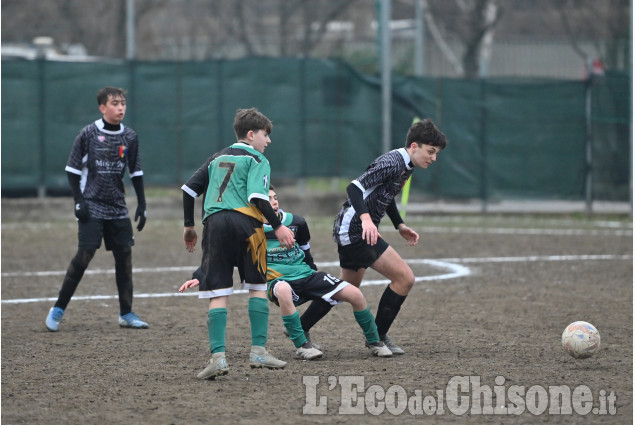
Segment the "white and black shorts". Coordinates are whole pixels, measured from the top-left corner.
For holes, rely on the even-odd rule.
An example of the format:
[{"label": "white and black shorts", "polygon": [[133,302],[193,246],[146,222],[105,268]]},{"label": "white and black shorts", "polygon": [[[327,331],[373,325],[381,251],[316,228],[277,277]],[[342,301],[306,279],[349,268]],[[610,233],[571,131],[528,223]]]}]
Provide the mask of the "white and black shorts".
[{"label": "white and black shorts", "polygon": [[279,305],[276,293],[276,285],[282,281],[286,282],[291,286],[293,302],[296,307],[309,301],[321,299],[333,305],[337,304],[341,301],[333,299],[334,295],[346,287],[349,283],[324,272],[319,271],[310,276],[292,281],[278,280],[268,284],[267,295],[269,300]]}]

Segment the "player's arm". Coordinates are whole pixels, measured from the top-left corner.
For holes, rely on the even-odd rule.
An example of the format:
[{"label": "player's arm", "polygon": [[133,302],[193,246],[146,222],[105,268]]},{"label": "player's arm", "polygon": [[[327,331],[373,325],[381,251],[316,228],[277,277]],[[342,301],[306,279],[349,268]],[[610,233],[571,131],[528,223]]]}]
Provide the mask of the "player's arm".
[{"label": "player's arm", "polygon": [[208,158],[181,188],[183,192],[184,231],[184,240],[187,252],[194,252],[197,241],[197,234],[195,228],[194,214],[195,204],[195,199],[206,191],[209,184],[209,176],[208,169],[209,165],[216,156],[216,154]]},{"label": "player's arm", "polygon": [[82,193],[80,184],[81,176],[70,171],[67,171],[67,176],[68,180],[73,196],[75,204],[74,209],[75,215],[77,219],[83,222],[87,221],[90,217],[90,214]]},{"label": "player's arm", "polygon": [[271,227],[275,230],[282,226],[280,219],[271,206],[268,200],[265,200],[261,198],[253,197],[249,201],[260,210]]},{"label": "player's arm", "polygon": [[386,211],[386,212],[390,219],[395,229],[398,229],[400,224],[404,223],[397,206],[394,197],[392,201]]},{"label": "player's arm", "polygon": [[367,243],[371,245],[375,245],[378,237],[381,237],[376,226],[373,222],[368,209],[363,198],[363,190],[360,183],[355,180],[349,184],[346,189],[349,200],[352,206],[360,218],[362,223],[362,239],[366,240]]},{"label": "player's arm", "polygon": [[70,188],[74,199],[74,212],[77,219],[83,222],[88,220],[91,217],[81,189],[82,163],[82,158],[87,154],[87,150],[85,132],[84,128],[77,136],[74,141],[65,169]]},{"label": "player's arm", "polygon": [[137,206],[134,218],[135,222],[139,221],[137,228],[139,232],[144,228],[146,221],[146,203],[143,180],[143,174],[139,152],[139,145],[138,138],[135,132],[131,130],[127,134],[128,142],[127,163],[129,172],[130,172],[131,181],[135,191],[137,199]]},{"label": "player's arm", "polygon": [[311,238],[308,224],[304,218],[300,216],[294,215],[294,219],[297,220],[298,227],[296,233],[296,241],[304,253],[304,262],[309,265],[312,269],[317,271],[317,267],[310,251],[310,238]]},{"label": "player's arm", "polygon": [[291,248],[295,242],[293,232],[287,227],[283,225],[271,206],[268,199],[264,199],[256,197],[251,197],[250,202],[260,210],[268,222],[273,228],[277,238],[282,247]]},{"label": "player's arm", "polygon": [[187,281],[181,285],[181,286],[178,290],[178,292],[183,292],[188,289],[199,285],[199,284],[202,279],[202,271],[200,267],[193,273],[192,279]]},{"label": "player's arm", "polygon": [[183,194],[184,227],[184,232],[183,237],[186,249],[189,253],[194,252],[197,241],[197,235],[194,224],[194,220],[195,198],[191,196],[188,192],[184,191]]},{"label": "player's arm", "polygon": [[132,183],[137,197],[137,208],[135,214],[134,221],[140,220],[139,221],[137,228],[139,232],[144,228],[146,221],[146,202],[144,190],[143,175],[138,175],[131,178]]},{"label": "player's arm", "polygon": [[399,232],[402,237],[407,240],[407,245],[412,246],[416,245],[419,239],[419,235],[405,224],[400,214],[395,201],[393,198],[393,200],[386,210],[386,212],[394,226]]}]

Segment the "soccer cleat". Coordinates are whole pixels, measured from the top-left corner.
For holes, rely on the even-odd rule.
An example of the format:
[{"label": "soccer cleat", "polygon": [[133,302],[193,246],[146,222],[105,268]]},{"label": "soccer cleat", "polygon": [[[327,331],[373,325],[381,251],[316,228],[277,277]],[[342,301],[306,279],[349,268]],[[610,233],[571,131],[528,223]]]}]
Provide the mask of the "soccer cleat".
[{"label": "soccer cleat", "polygon": [[59,324],[64,314],[64,310],[58,307],[52,307],[49,312],[45,321],[45,324],[48,330],[54,332],[58,332]]},{"label": "soccer cleat", "polygon": [[287,363],[276,358],[267,352],[266,347],[258,346],[252,346],[250,354],[250,368],[261,368],[265,367],[271,369],[275,369],[284,368]]},{"label": "soccer cleat", "polygon": [[386,345],[386,344],[381,341],[379,341],[372,343],[368,343],[366,344],[367,346],[370,350],[372,355],[379,357],[392,357],[393,353]]},{"label": "soccer cleat", "polygon": [[323,357],[323,353],[319,350],[312,346],[311,347],[309,343],[307,348],[301,347],[296,348],[296,359],[305,360],[311,360]]},{"label": "soccer cleat", "polygon": [[228,375],[229,369],[224,352],[213,353],[209,363],[205,369],[197,374],[197,379],[205,379],[214,380],[217,376]]},{"label": "soccer cleat", "polygon": [[384,337],[380,337],[380,339],[388,348],[393,354],[398,355],[403,355],[404,351],[399,347],[391,341],[387,335],[382,336]]},{"label": "soccer cleat", "polygon": [[141,320],[133,311],[123,316],[119,316],[119,327],[138,329],[145,329],[149,327],[147,323]]},{"label": "soccer cleat", "polygon": [[[309,331],[305,331],[305,336],[307,340],[313,347],[314,348],[318,350],[321,350],[321,346],[311,340],[310,336]],[[289,337],[289,333],[287,329],[285,327],[283,330],[284,335],[288,337]]]},{"label": "soccer cleat", "polygon": [[308,330],[307,332],[306,330],[305,334],[305,338],[306,336],[307,340],[313,347],[314,348],[318,350],[321,350],[321,346],[316,343],[312,341]]}]

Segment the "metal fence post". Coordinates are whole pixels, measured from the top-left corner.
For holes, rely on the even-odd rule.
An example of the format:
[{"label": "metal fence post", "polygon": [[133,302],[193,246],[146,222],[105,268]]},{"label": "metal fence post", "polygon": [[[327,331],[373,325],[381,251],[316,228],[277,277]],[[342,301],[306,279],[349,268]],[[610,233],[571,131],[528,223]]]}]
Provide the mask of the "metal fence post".
[{"label": "metal fence post", "polygon": [[585,122],[586,126],[585,130],[586,134],[586,149],[585,184],[585,198],[586,212],[590,214],[593,208],[593,192],[592,188],[593,182],[592,173],[593,175],[592,166],[593,155],[592,150],[592,96],[593,74],[591,68],[591,63],[589,60],[587,71],[587,78],[585,82]]}]

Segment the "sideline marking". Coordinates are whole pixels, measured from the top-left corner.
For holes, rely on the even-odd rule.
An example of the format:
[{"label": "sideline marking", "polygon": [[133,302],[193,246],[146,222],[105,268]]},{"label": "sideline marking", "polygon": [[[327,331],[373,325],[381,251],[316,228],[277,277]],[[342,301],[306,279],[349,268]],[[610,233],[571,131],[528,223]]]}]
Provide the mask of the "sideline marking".
[{"label": "sideline marking", "polygon": [[[457,278],[469,275],[472,271],[467,267],[455,263],[485,263],[518,262],[570,261],[603,260],[632,260],[632,255],[556,255],[551,256],[499,257],[486,257],[433,259],[408,259],[404,261],[409,264],[427,264],[434,267],[448,270],[448,273],[437,275],[416,277],[414,282],[444,280]],[[193,271],[193,266],[181,267],[139,268],[133,269],[133,273],[147,273],[168,272]],[[145,293],[135,294],[134,298],[157,298],[191,296],[197,296],[198,292],[186,293],[171,292],[169,293]],[[66,271],[42,271],[44,272],[2,273],[2,277],[7,276],[47,276],[64,275]],[[14,304],[40,302],[55,302],[58,297],[50,297],[46,298],[12,299],[0,301],[3,304]],[[97,300],[118,299],[118,295],[95,295],[91,296],[74,296],[72,300]],[[376,285],[389,283],[389,280],[369,280],[362,282],[362,286]],[[114,274],[114,270],[100,270],[85,271],[85,274]],[[340,262],[317,262],[316,265],[323,267],[338,267]],[[247,293],[247,290],[236,290],[233,294],[240,294]]]}]

